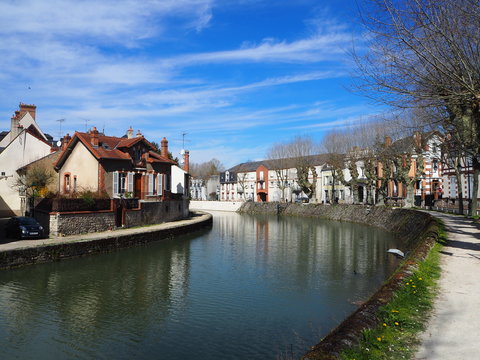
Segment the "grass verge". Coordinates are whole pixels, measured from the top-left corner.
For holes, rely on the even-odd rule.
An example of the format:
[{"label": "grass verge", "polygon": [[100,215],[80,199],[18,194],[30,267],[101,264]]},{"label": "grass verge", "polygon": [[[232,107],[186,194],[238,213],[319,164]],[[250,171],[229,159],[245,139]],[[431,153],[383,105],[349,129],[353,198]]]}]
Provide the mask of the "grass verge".
[{"label": "grass verge", "polygon": [[442,223],[439,235],[438,242],[433,246],[425,260],[420,262],[416,271],[404,281],[403,286],[395,292],[393,300],[381,308],[378,314],[381,323],[375,328],[364,330],[359,344],[355,347],[341,351],[341,360],[411,359],[414,355],[420,341],[420,334],[424,329],[435,298],[438,280],[441,271],[440,266],[440,252],[446,240],[446,233]]}]

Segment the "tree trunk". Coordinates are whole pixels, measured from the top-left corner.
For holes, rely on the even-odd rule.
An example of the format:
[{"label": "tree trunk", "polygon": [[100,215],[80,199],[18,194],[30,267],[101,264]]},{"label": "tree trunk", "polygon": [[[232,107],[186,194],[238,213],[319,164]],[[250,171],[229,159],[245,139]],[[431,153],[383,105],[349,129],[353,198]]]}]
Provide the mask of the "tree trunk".
[{"label": "tree trunk", "polygon": [[414,205],[414,183],[415,182],[411,181],[407,184],[407,194],[405,200],[405,207],[408,208],[412,208]]},{"label": "tree trunk", "polygon": [[478,212],[477,213],[478,203],[478,187],[480,168],[480,164],[476,157],[473,157],[472,163],[473,167],[473,187],[472,191],[471,212],[471,216],[476,216]]},{"label": "tree trunk", "polygon": [[457,189],[458,207],[459,214],[464,214],[463,193],[462,181],[461,170],[461,166],[459,161],[456,168],[455,167],[455,172],[457,185]]}]

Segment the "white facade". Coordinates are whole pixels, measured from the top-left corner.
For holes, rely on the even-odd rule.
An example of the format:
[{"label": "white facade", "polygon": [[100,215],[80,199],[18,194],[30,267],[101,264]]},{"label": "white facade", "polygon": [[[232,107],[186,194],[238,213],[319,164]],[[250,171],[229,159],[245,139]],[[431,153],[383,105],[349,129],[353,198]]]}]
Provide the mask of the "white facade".
[{"label": "white facade", "polygon": [[171,170],[171,177],[172,181],[171,192],[174,193],[178,194],[182,194],[186,196],[188,195],[188,192],[186,188],[186,184],[187,186],[189,185],[184,183],[188,180],[186,180],[188,176],[188,173],[177,165],[172,165]]},{"label": "white facade", "polygon": [[13,187],[18,178],[16,170],[32,162],[50,154],[51,149],[50,145],[34,136],[26,130],[22,130],[3,150],[0,154],[0,216],[5,217],[3,216],[21,215],[22,203],[25,199],[20,196],[19,190]]}]

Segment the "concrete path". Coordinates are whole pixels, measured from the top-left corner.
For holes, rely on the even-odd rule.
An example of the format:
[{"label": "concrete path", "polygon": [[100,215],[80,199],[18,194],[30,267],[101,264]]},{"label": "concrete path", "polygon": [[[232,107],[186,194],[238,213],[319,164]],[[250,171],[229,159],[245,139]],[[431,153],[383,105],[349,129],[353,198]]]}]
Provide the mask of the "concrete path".
[{"label": "concrete path", "polygon": [[442,251],[441,258],[442,273],[439,283],[439,294],[434,306],[434,311],[428,324],[426,332],[421,336],[422,344],[416,356],[417,360],[429,359],[433,360],[452,359],[480,359],[480,231],[477,225],[470,220],[457,216],[432,212],[431,214],[443,220],[447,227],[449,241]]},{"label": "concrete path", "polygon": [[[110,231],[83,234],[60,237],[52,237],[45,239],[21,240],[9,239],[3,238],[3,229],[0,228],[0,254],[5,251],[42,247],[46,245],[60,245],[64,243],[80,242],[84,241],[99,240],[126,235],[141,234],[186,226],[206,221],[212,217],[210,214],[202,212],[196,212],[193,216],[187,219],[140,227],[121,229]],[[0,221],[0,225],[4,224]]]}]

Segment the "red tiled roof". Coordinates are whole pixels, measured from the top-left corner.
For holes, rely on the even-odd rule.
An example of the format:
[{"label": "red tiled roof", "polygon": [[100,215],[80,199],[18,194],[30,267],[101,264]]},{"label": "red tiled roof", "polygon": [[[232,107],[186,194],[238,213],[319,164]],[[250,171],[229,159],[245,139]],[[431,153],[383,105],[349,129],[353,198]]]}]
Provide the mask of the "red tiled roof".
[{"label": "red tiled roof", "polygon": [[[74,147],[77,141],[82,142],[97,160],[105,159],[120,160],[128,160],[133,161],[129,153],[120,149],[129,148],[141,141],[142,141],[151,149],[153,149],[153,145],[142,136],[129,139],[102,135],[98,135],[98,140],[99,146],[92,146],[92,138],[93,134],[89,133],[75,132],[66,149],[62,154],[54,166],[61,166],[66,159],[68,151],[67,149]],[[161,163],[176,164],[176,162],[164,157],[153,151],[149,151],[148,163]]]},{"label": "red tiled roof", "polygon": [[149,151],[149,155],[148,162],[151,163],[164,163],[177,164],[176,162],[170,159],[163,157],[159,154],[153,151]]}]

